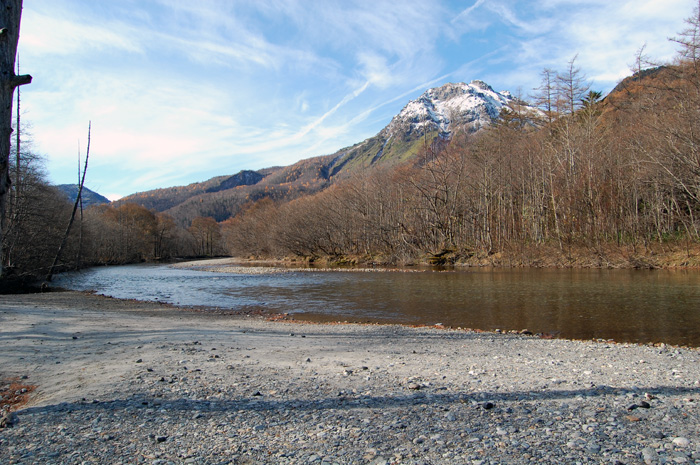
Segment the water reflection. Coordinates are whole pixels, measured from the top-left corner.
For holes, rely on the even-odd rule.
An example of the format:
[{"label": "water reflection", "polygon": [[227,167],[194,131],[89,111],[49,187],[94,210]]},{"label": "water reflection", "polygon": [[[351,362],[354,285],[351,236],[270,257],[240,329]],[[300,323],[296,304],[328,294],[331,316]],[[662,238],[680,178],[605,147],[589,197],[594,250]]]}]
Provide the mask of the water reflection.
[{"label": "water reflection", "polygon": [[487,329],[528,329],[533,332],[550,333],[559,337],[588,339],[597,338],[636,342],[663,342],[686,345],[700,346],[700,273],[695,271],[493,269],[452,272],[405,273],[396,271],[380,273],[290,271],[285,273],[261,274],[232,274],[169,268],[165,266],[142,265],[138,266],[96,268],[82,273],[64,275],[58,278],[57,285],[75,289],[90,289],[115,297],[162,301],[186,306],[200,305],[246,311],[264,309],[270,312],[289,313],[300,319],[425,324],[441,323],[448,326]]}]

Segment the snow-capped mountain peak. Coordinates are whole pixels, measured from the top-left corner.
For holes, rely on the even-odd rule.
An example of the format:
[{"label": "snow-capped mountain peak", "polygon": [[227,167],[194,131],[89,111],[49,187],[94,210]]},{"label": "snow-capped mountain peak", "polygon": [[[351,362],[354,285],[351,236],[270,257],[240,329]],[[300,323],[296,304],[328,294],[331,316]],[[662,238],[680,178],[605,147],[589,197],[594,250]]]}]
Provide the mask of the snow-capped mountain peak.
[{"label": "snow-capped mountain peak", "polygon": [[440,87],[430,89],[426,91],[418,98],[409,102],[398,115],[393,118],[387,129],[391,135],[397,130],[412,132],[417,129],[422,133],[425,129],[432,130],[437,129],[440,133],[448,135],[458,127],[463,128],[469,132],[474,132],[491,124],[499,115],[502,108],[516,102],[515,98],[508,92],[497,92],[486,83],[480,80],[474,80],[468,84],[462,83],[448,83]]}]

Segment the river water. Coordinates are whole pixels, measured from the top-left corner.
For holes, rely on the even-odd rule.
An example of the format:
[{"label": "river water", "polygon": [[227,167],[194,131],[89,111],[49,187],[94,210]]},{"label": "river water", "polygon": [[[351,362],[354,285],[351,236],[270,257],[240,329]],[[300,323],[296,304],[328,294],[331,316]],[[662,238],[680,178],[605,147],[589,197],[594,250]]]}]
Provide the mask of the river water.
[{"label": "river water", "polygon": [[167,302],[177,305],[215,307],[240,311],[261,311],[292,314],[295,318],[319,321],[338,321],[422,324],[490,330],[527,330],[559,337],[581,339],[611,339],[621,342],[659,342],[700,347],[700,271],[632,270],[482,269],[447,272],[407,272],[403,270],[380,272],[288,270],[237,267],[235,273],[225,273],[176,268],[165,265],[136,265],[98,268],[57,276],[54,285],[77,290],[91,290],[113,297]]}]

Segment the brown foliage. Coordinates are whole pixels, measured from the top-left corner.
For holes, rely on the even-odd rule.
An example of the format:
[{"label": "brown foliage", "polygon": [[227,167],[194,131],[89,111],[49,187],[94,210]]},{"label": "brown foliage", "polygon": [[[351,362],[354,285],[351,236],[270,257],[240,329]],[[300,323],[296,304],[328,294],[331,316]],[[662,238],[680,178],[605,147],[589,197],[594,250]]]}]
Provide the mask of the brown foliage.
[{"label": "brown foliage", "polygon": [[686,60],[657,72],[637,76],[600,103],[598,93],[589,92],[580,107],[574,108],[570,97],[564,114],[549,113],[537,128],[513,111],[505,112],[500,123],[476,136],[457,135],[450,140],[427,144],[412,163],[390,169],[367,171],[315,195],[280,204],[255,204],[226,225],[230,251],[243,256],[248,249],[255,255],[276,254],[281,255],[349,257],[396,262],[427,260],[437,263],[460,261],[477,264],[586,266],[659,266],[658,262],[645,259],[644,254],[660,253],[652,244],[685,244],[686,260],[668,258],[674,263],[692,264],[700,229],[700,81],[695,64]]},{"label": "brown foliage", "polygon": [[16,410],[27,403],[30,395],[36,388],[36,386],[23,383],[19,378],[15,377],[14,378],[4,379],[0,379],[0,418],[6,413]]}]

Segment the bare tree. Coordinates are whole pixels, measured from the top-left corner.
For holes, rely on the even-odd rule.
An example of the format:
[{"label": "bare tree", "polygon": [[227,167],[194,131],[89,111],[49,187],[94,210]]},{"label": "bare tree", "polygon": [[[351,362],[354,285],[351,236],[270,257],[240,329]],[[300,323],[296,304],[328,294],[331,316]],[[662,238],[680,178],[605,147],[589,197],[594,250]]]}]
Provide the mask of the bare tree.
[{"label": "bare tree", "polygon": [[535,103],[544,113],[546,122],[551,126],[556,118],[556,97],[557,93],[556,84],[556,72],[550,68],[546,68],[540,73],[541,79],[541,86],[533,90],[537,91],[533,96]]},{"label": "bare tree", "polygon": [[580,68],[576,66],[576,61],[579,55],[575,55],[568,63],[565,71],[557,75],[557,88],[559,100],[558,103],[563,113],[572,114],[580,107],[583,99],[590,88],[585,76],[582,72]]},{"label": "bare tree", "polygon": [[62,251],[66,244],[73,224],[78,206],[81,205],[82,199],[82,192],[84,185],[86,172],[88,165],[90,145],[91,123],[89,123],[87,146],[87,150],[85,160],[85,164],[78,187],[78,191],[69,222],[62,241],[58,249],[53,263],[48,272],[46,279],[47,281],[51,281],[54,272],[60,259]]},{"label": "bare tree", "polygon": [[[2,241],[2,233],[5,214],[6,198],[10,190],[9,160],[12,130],[12,108],[14,89],[19,86],[30,83],[32,79],[30,75],[18,76],[14,73],[19,35],[22,5],[22,0],[4,0],[0,12],[0,158],[0,245]],[[0,278],[3,274],[2,262],[0,260]]]}]

